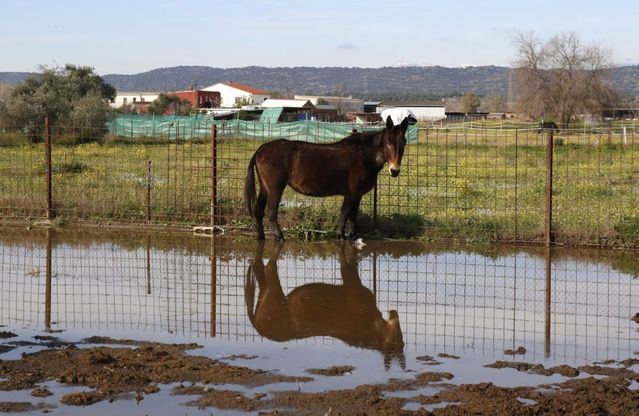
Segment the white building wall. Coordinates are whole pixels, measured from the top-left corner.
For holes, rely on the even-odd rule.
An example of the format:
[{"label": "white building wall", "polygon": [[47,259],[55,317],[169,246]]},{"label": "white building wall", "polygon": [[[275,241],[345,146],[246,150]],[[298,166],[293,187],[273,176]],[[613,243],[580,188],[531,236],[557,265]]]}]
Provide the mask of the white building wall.
[{"label": "white building wall", "polygon": [[381,106],[377,106],[377,112],[380,113],[386,109],[390,108],[403,109],[407,109],[413,112],[418,120],[423,121],[431,121],[445,119],[446,117],[445,111],[445,106]]},{"label": "white building wall", "polygon": [[243,99],[248,99],[253,104],[261,104],[265,99],[270,98],[270,95],[254,94],[229,86],[223,83],[218,83],[202,89],[205,91],[216,91],[220,93],[221,98],[221,102],[220,106],[224,108],[230,108],[235,107],[237,101]]},{"label": "white building wall", "polygon": [[157,99],[160,93],[150,92],[125,92],[117,91],[115,96],[114,102],[110,103],[111,107],[118,108],[125,104],[131,104],[135,103],[144,102],[150,103]]}]

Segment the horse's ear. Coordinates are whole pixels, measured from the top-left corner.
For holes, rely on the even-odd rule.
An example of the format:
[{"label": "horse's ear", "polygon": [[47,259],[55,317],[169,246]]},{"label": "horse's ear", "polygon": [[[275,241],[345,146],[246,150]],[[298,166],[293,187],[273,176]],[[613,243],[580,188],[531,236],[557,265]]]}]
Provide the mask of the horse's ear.
[{"label": "horse's ear", "polygon": [[387,130],[391,130],[394,126],[393,122],[390,116],[388,116],[386,120],[386,128]]},{"label": "horse's ear", "polygon": [[408,118],[404,118],[404,119],[401,124],[401,128],[403,133],[405,133],[407,131],[408,125]]}]

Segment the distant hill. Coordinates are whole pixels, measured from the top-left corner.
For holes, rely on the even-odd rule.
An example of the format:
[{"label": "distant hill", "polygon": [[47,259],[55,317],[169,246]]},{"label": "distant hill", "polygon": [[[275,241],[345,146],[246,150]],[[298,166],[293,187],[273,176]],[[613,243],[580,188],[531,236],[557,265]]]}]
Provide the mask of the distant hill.
[{"label": "distant hill", "polygon": [[30,73],[28,72],[0,72],[0,84],[9,84],[11,85],[20,83],[25,80]]},{"label": "distant hill", "polygon": [[[459,68],[452,68],[437,66],[409,66],[376,68],[340,67],[281,67],[271,68],[254,66],[228,69],[202,66],[177,66],[179,67],[161,68],[142,73],[130,75],[110,74],[102,77],[119,90],[138,91],[171,91],[187,89],[191,85],[207,86],[220,81],[231,80],[248,84],[255,87],[272,91],[298,93],[333,94],[340,92],[360,97],[393,99],[418,98],[434,98],[462,94],[471,90],[480,95],[495,94],[506,95],[508,90],[508,76],[509,68],[497,66],[483,66]],[[639,96],[639,65],[615,68],[612,75],[613,82],[620,91],[630,96]],[[14,84],[22,81],[29,74],[21,72],[0,72],[0,83]]]},{"label": "distant hill", "polygon": [[376,97],[381,96],[415,94],[437,97],[474,90],[481,94],[496,93],[505,94],[507,90],[508,68],[491,66],[460,68],[430,67],[384,67],[380,68],[312,67],[279,67],[275,68],[257,67],[232,68],[228,69],[195,66],[183,67],[162,68],[135,75],[105,75],[104,79],[120,90],[148,90],[167,91],[185,89],[192,85],[206,86],[220,81],[233,80],[271,91],[303,93],[334,94],[340,91],[357,96]]}]

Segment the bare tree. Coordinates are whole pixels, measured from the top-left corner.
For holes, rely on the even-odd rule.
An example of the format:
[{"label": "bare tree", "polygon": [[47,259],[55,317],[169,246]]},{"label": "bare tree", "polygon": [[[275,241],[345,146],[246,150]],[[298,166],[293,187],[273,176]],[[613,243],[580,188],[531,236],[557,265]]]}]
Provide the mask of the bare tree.
[{"label": "bare tree", "polygon": [[508,107],[507,98],[501,95],[492,94],[483,98],[481,107],[484,111],[498,113],[503,113],[508,111]]},{"label": "bare tree", "polygon": [[583,113],[600,114],[603,109],[612,105],[616,100],[616,94],[609,81],[609,72],[612,67],[611,52],[597,45],[584,45],[576,33],[563,33],[553,36],[545,42],[541,41],[532,33],[518,33],[514,39],[517,49],[517,57],[514,64],[513,80],[519,111],[528,114],[534,118],[545,117],[554,118],[565,126],[577,115]]}]

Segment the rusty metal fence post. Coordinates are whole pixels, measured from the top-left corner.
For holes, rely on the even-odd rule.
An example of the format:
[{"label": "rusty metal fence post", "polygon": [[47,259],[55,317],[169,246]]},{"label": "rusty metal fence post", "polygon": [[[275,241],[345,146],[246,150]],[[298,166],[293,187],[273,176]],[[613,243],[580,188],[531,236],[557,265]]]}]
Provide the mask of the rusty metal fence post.
[{"label": "rusty metal fence post", "polygon": [[51,130],[50,122],[48,116],[45,119],[44,133],[45,137],[45,187],[46,209],[46,219],[54,219],[54,214],[52,202],[52,165],[51,161],[52,157]]},{"label": "rusty metal fence post", "polygon": [[217,196],[217,171],[216,167],[217,163],[217,128],[214,123],[211,128],[211,187],[210,226],[212,227],[216,225]]},{"label": "rusty metal fence post", "polygon": [[148,159],[147,164],[147,172],[146,195],[146,219],[149,223],[151,219],[151,197],[152,179],[153,181],[152,172],[152,161]]},{"label": "rusty metal fence post", "polygon": [[549,129],[547,133],[546,165],[546,204],[545,227],[545,245],[551,245],[554,241],[552,222],[553,198],[552,199],[553,185],[553,131]]}]

